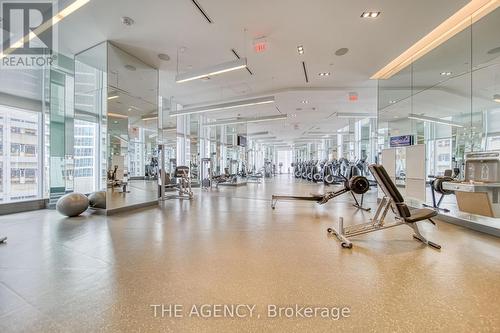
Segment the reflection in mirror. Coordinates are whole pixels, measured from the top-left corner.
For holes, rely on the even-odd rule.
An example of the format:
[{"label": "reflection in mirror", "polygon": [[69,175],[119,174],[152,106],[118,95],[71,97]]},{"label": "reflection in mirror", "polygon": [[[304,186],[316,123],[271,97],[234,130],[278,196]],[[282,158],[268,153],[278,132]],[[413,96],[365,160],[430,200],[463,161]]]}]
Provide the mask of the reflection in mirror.
[{"label": "reflection in mirror", "polygon": [[200,137],[200,116],[197,114],[191,114],[190,117],[190,125],[189,123],[190,131],[189,135],[190,153],[190,174],[193,187],[199,187],[201,179],[200,176],[200,146],[201,142]]},{"label": "reflection in mirror", "polygon": [[[107,147],[107,100],[106,92],[107,70],[107,50],[106,43],[104,42],[75,56],[75,93],[74,150],[75,156],[74,187],[76,192],[86,193],[98,192],[105,195],[107,165],[106,161]],[[105,199],[95,204],[95,208],[106,209],[106,203]]]},{"label": "reflection in mirror", "polygon": [[158,144],[158,71],[112,44],[108,42],[108,69],[107,74],[108,126],[107,187],[107,203],[108,211],[134,205],[157,202],[158,192],[157,180],[159,167]]},{"label": "reflection in mirror", "polygon": [[[477,192],[490,193],[496,184],[483,185],[484,181],[471,178],[466,184],[467,163],[482,161],[475,158],[474,152],[480,152],[500,150],[500,43],[497,32],[500,31],[500,9],[497,9],[454,36],[391,78],[379,81],[378,134],[378,149],[387,148],[390,136],[409,134],[414,137],[414,142],[419,144],[424,143],[426,147],[426,172],[427,178],[426,203],[444,213],[475,223],[482,224],[481,215],[493,216],[496,208],[500,212],[500,204],[494,195],[487,198],[483,201],[473,193]],[[484,207],[491,205],[493,212],[475,211],[474,207]],[[397,180],[404,168],[397,164]],[[447,181],[436,181],[446,176]],[[475,202],[473,207],[467,206],[471,202]]]}]

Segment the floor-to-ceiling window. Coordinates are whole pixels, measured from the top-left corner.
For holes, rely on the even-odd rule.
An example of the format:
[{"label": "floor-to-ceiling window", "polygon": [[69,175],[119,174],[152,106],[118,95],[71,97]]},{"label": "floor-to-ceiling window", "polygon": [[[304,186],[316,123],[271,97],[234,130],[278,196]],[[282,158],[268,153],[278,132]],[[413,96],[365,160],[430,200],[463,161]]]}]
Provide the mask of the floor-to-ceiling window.
[{"label": "floor-to-ceiling window", "polygon": [[42,196],[40,184],[41,178],[40,170],[41,170],[40,156],[41,148],[41,133],[40,129],[41,117],[41,113],[33,111],[29,111],[6,106],[0,104],[0,129],[1,139],[0,148],[1,180],[0,198],[1,202],[13,202],[40,198]]},{"label": "floor-to-ceiling window", "polygon": [[42,162],[43,152],[41,148],[43,131],[42,130],[42,90],[43,70],[14,69],[2,69],[0,73],[0,203],[9,203],[40,199],[44,196],[42,184]]}]

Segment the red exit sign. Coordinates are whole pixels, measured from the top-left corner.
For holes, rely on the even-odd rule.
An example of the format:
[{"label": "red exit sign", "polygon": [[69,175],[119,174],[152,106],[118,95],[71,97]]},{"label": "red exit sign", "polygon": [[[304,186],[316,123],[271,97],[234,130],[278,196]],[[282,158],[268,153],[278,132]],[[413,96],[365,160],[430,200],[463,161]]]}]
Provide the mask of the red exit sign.
[{"label": "red exit sign", "polygon": [[256,53],[260,53],[266,51],[268,47],[267,42],[268,41],[264,38],[257,38],[259,39],[255,39],[253,45],[254,50]]}]

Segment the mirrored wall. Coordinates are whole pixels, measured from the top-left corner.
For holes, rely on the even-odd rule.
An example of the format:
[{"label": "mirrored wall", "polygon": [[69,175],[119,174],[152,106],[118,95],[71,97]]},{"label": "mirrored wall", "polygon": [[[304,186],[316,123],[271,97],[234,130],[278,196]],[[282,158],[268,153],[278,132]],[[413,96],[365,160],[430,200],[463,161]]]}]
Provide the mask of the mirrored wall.
[{"label": "mirrored wall", "polygon": [[158,117],[158,71],[140,60],[112,44],[107,42],[107,135],[108,139],[107,152],[107,210],[112,210],[149,203],[153,203],[158,200],[158,180],[159,165],[158,138],[160,131]]},{"label": "mirrored wall", "polygon": [[[391,137],[410,135],[415,144],[425,144],[425,174],[427,178],[426,194],[424,200],[429,205],[434,206],[431,185],[436,176],[452,175],[454,181],[481,181],[481,179],[467,179],[467,158],[471,159],[470,152],[484,152],[500,150],[500,40],[497,35],[500,30],[500,8],[473,24],[387,80],[380,80],[378,84],[378,151],[389,148]],[[457,192],[443,196],[442,207],[457,213],[464,212],[457,201],[462,194]],[[404,187],[406,170],[404,151],[399,150],[396,157],[396,177]],[[498,204],[497,196],[490,199],[490,204],[494,206]],[[493,206],[493,211],[486,215],[498,217]],[[487,182],[493,180],[492,175]],[[488,192],[487,188],[480,191]]]}]

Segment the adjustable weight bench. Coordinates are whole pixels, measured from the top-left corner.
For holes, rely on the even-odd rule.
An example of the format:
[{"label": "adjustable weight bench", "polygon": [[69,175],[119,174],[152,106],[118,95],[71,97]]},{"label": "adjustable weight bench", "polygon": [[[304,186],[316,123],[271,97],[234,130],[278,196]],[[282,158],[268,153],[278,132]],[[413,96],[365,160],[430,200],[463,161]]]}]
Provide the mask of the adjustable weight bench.
[{"label": "adjustable weight bench", "polygon": [[[437,249],[441,249],[440,245],[427,240],[420,232],[417,223],[421,221],[427,221],[435,225],[432,219],[438,214],[434,209],[424,208],[410,210],[408,206],[404,203],[404,199],[394,183],[390,178],[385,169],[382,165],[372,164],[369,168],[375,179],[380,189],[384,192],[384,196],[377,208],[374,217],[371,222],[367,223],[344,227],[343,224],[343,217],[339,218],[339,223],[337,228],[327,228],[328,233],[336,236],[339,240],[343,248],[352,248],[352,243],[348,238],[355,236],[402,225],[406,225],[413,229],[414,233],[413,237],[425,244]],[[396,216],[396,222],[386,224],[384,220],[388,212],[390,207]]]}]

